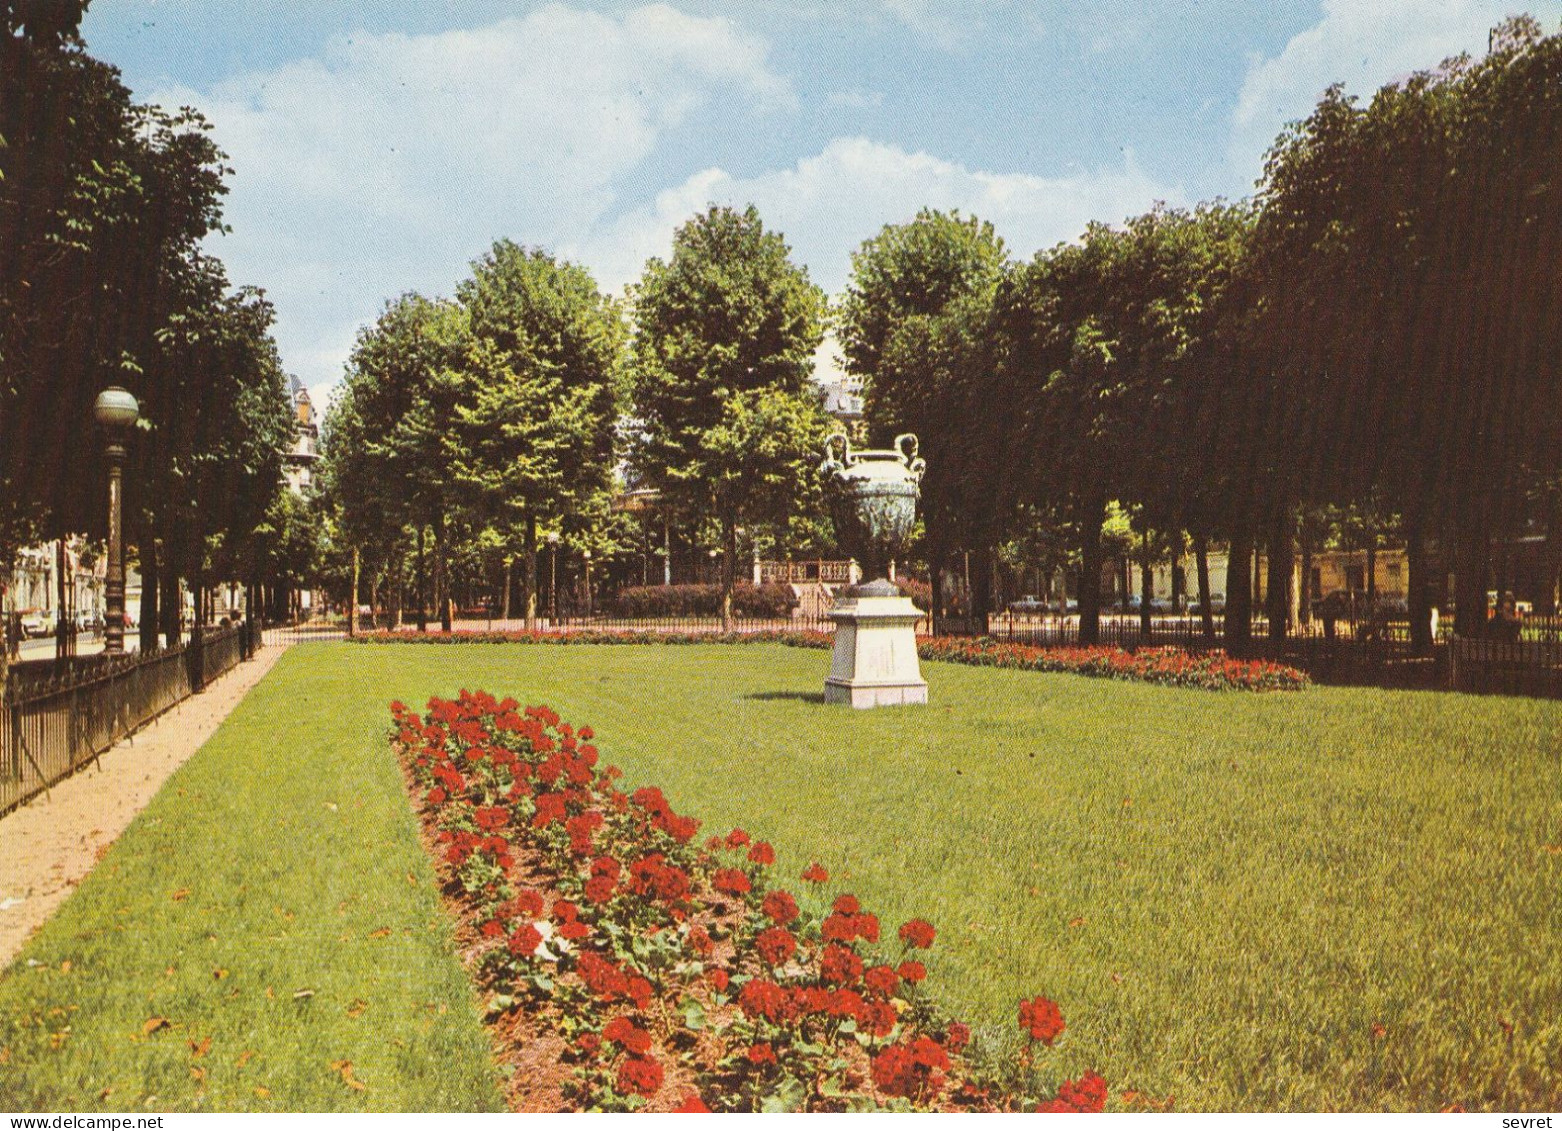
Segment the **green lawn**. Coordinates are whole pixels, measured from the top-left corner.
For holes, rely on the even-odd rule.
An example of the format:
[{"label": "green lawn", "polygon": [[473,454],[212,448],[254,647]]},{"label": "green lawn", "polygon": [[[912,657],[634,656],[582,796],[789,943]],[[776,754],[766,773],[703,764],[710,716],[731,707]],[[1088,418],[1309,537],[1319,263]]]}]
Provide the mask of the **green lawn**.
[{"label": "green lawn", "polygon": [[503,1103],[475,995],[450,947],[451,925],[438,900],[431,863],[419,843],[398,768],[376,736],[385,726],[382,696],[352,694],[347,680],[315,688],[317,661],[350,659],[343,652],[287,656],[140,815],[90,876],[0,978],[0,1110],[276,1110],[503,1110]]},{"label": "green lawn", "polygon": [[[556,706],[568,721],[593,725],[605,756],[718,830],[737,823],[775,843],[787,876],[817,857],[889,925],[920,913],[940,928],[928,985],[991,1044],[1008,1037],[1018,997],[1042,992],[1060,1001],[1070,1025],[1055,1057],[1062,1073],[1095,1066],[1114,1084],[1195,1109],[1558,1108],[1562,1097],[1562,705],[1512,699],[1316,688],[1300,694],[1215,694],[1054,675],[926,664],[933,706],[854,713],[819,702],[826,655],[782,647],[308,646],[294,650],[207,749],[188,766],[26,954],[54,969],[14,969],[0,984],[0,1026],[13,1053],[8,1077],[61,1102],[122,1080],[127,1096],[152,1088],[160,1106],[193,1106],[184,1041],[203,1025],[222,1034],[224,1090],[204,1082],[211,1107],[255,1105],[237,1051],[264,1043],[271,1078],[310,1080],[278,1105],[477,1106],[495,1100],[474,1044],[471,996],[439,949],[444,939],[384,738],[385,702],[478,687]],[[414,979],[373,1021],[387,1040],[324,1046],[371,1018],[316,1023],[322,1012]],[[389,924],[403,964],[379,969],[361,936]],[[195,1029],[134,1041],[142,1017],[180,1011]],[[259,954],[221,953],[221,942],[270,932],[283,943]],[[60,1051],[48,1050],[49,1010],[77,1005]],[[328,1068],[347,1058],[371,1090],[351,1094]],[[290,992],[308,983],[318,994],[301,1007]],[[216,965],[232,967],[232,981],[210,982]],[[278,1001],[255,999],[272,982]]]}]

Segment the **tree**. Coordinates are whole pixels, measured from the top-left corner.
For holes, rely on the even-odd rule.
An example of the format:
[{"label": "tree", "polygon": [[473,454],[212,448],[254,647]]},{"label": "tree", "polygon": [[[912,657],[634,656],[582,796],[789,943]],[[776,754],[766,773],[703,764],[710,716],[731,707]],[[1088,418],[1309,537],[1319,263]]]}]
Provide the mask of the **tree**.
[{"label": "tree", "polygon": [[788,462],[785,443],[749,457],[739,450],[741,444],[762,442],[755,429],[770,424],[785,428],[789,443],[805,440],[812,356],[823,335],[824,295],[791,260],[782,235],[766,230],[752,205],[742,213],[714,206],[677,230],[670,260],[650,260],[636,292],[632,399],[635,418],[630,466],[671,505],[720,524],[722,546],[723,624],[730,627],[737,525],[775,522],[781,517],[775,484],[788,478],[773,466],[757,475],[744,475],[745,460]]},{"label": "tree", "polygon": [[461,518],[462,500],[455,473],[457,408],[465,360],[470,344],[466,312],[457,304],[410,293],[387,305],[374,326],[362,330],[348,364],[344,389],[328,416],[323,470],[332,501],[340,510],[342,527],[350,536],[369,534],[385,539],[409,527],[417,548],[416,592],[420,628],[426,628],[425,534],[432,529],[434,548],[434,593],[444,629],[451,629],[451,612],[445,569],[452,522]]},{"label": "tree", "polygon": [[533,626],[537,612],[537,523],[555,521],[611,484],[618,410],[620,361],[625,329],[617,304],[600,293],[588,270],[502,239],[473,268],[472,277],[457,289],[469,320],[470,344],[457,378],[452,470],[460,487],[496,528],[501,542],[508,542],[517,528],[522,532],[527,624]]}]

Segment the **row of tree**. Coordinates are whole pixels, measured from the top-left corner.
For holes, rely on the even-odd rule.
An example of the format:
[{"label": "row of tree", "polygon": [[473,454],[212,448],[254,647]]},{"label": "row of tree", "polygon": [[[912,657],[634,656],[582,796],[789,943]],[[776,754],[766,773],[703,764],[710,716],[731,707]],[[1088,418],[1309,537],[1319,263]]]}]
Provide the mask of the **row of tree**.
[{"label": "row of tree", "polygon": [[210,577],[257,579],[267,554],[268,522],[280,503],[281,458],[293,432],[290,398],[270,331],[273,310],[258,290],[231,287],[221,262],[202,249],[205,237],[222,229],[221,199],[228,170],[204,120],[191,109],[174,112],[135,104],[115,69],[89,56],[77,33],[87,0],[0,0],[0,563],[9,564],[21,546],[76,533],[105,535],[107,506],[102,445],[94,431],[92,403],[107,385],[125,386],[138,398],[142,414],[125,473],[125,528],[143,577],[142,648],[178,639],[181,578],[199,594]]},{"label": "row of tree", "polygon": [[321,494],[341,536],[354,550],[353,608],[365,588],[398,594],[410,559],[414,602],[420,619],[431,601],[448,629],[452,614],[451,558],[467,547],[489,547],[505,565],[505,596],[516,563],[525,618],[537,617],[539,534],[550,533],[583,553],[598,545],[624,475],[657,494],[659,511],[689,536],[721,546],[723,617],[730,622],[739,532],[796,547],[817,536],[818,492],[813,473],[828,424],[809,385],[814,351],[822,337],[826,300],[755,212],[713,208],[680,228],[669,260],[652,259],[633,294],[633,335],[621,303],[602,294],[586,269],[501,239],[478,261],[450,300],[405,294],[359,335],[342,392],[327,415]]},{"label": "row of tree", "polygon": [[[1364,106],[1335,88],[1276,141],[1254,200],[1153,210],[1014,263],[990,223],[931,210],[884,230],[856,251],[849,288],[833,315],[849,371],[864,378],[868,424],[877,438],[914,430],[927,456],[922,543],[937,606],[953,555],[973,558],[971,612],[988,613],[995,555],[1075,568],[1083,639],[1096,637],[1110,544],[1137,559],[1146,588],[1152,559],[1192,552],[1210,635],[1209,546],[1228,549],[1225,640],[1235,651],[1248,647],[1257,589],[1265,590],[1270,635],[1287,633],[1298,551],[1305,561],[1340,526],[1396,532],[1408,549],[1410,618],[1418,644],[1429,645],[1434,572],[1456,574],[1459,631],[1482,629],[1492,546],[1536,513],[1552,515],[1551,553],[1562,540],[1559,386],[1558,131],[1562,126],[1562,41],[1523,17],[1501,25],[1483,59],[1459,58],[1382,90]],[[519,565],[527,616],[536,614],[538,531],[551,532],[584,553],[613,521],[607,499],[628,485],[655,489],[660,513],[720,558],[728,613],[740,533],[775,555],[829,546],[814,468],[827,425],[809,383],[813,353],[833,312],[756,212],[713,208],[681,227],[668,260],[653,259],[623,305],[602,295],[583,269],[504,241],[494,245],[450,301],[403,296],[360,339],[327,431],[326,497],[347,543],[365,552],[374,578],[400,577],[411,560],[421,609],[426,542],[439,606],[449,620],[448,562],[478,546]],[[1253,584],[1256,558],[1267,562],[1267,584]]]},{"label": "row of tree", "polygon": [[[917,430],[930,463],[925,486],[926,549],[936,584],[954,550],[985,556],[1013,538],[1068,553],[1079,564],[1082,637],[1097,633],[1104,523],[1126,516],[1145,554],[1189,536],[1201,562],[1211,540],[1230,546],[1225,633],[1232,649],[1249,644],[1253,553],[1266,552],[1270,635],[1285,635],[1296,549],[1330,512],[1364,513],[1400,527],[1408,551],[1411,622],[1419,644],[1428,646],[1434,558],[1456,573],[1458,632],[1474,635],[1484,625],[1491,547],[1537,512],[1552,514],[1550,583],[1555,586],[1562,462],[1562,293],[1558,268],[1562,42],[1525,17],[1499,27],[1484,59],[1459,58],[1382,90],[1364,107],[1335,87],[1274,145],[1255,201],[1156,209],[1119,227],[1093,224],[1080,239],[1011,265],[990,225],[931,212],[885,231],[860,250],[840,324],[848,365],[867,380],[869,417],[881,431]],[[986,568],[977,570],[976,612],[984,612]]]}]

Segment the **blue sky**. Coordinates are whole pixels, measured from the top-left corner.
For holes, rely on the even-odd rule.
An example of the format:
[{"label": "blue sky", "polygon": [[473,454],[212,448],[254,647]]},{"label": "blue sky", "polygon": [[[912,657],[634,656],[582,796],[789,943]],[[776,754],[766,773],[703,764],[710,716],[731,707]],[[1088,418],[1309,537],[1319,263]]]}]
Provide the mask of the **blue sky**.
[{"label": "blue sky", "polygon": [[1483,51],[1488,29],[1513,11],[1534,11],[1552,31],[1562,18],[1562,0],[1092,0],[855,0],[501,3],[497,0],[395,0],[307,3],[294,0],[95,0],[82,27],[91,52],[120,67],[138,100],[200,107],[235,167],[226,209],[233,232],[214,241],[235,282],[263,286],[276,304],[283,362],[322,400],[339,377],[357,331],[403,290],[448,295],[470,262],[501,236],[585,263],[609,291],[634,280],[648,255],[666,255],[674,228],[707,203],[757,204],[768,225],[783,231],[813,278],[834,295],[847,283],[851,251],[885,224],[907,221],[924,204],[990,218],[1018,258],[1077,235],[1088,220],[1118,221],[1161,200],[1182,204],[1251,192],[1266,148],[1285,121],[1304,116],[1330,81],[1362,94],[1460,51]]}]

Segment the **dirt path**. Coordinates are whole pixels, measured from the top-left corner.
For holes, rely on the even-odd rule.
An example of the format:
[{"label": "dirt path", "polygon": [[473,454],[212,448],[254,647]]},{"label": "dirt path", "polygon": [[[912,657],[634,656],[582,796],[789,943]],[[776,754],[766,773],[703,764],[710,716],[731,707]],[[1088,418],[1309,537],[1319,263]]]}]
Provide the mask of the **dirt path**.
[{"label": "dirt path", "polygon": [[87,874],[134,817],[147,805],[168,777],[203,745],[248,691],[264,677],[286,649],[269,646],[206,689],[107,751],[94,768],[85,768],[0,820],[0,970],[11,963],[25,942]]}]

